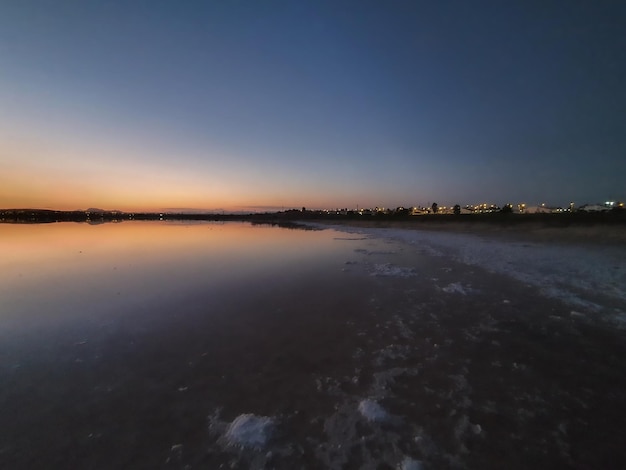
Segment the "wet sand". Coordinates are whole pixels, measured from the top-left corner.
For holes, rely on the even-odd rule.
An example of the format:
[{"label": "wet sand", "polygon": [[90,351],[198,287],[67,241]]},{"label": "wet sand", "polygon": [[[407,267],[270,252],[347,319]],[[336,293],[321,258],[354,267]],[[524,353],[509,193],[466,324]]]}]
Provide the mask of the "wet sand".
[{"label": "wet sand", "polygon": [[[336,267],[319,267],[266,284],[260,284],[224,301],[199,294],[183,303],[162,303],[160,321],[146,321],[146,316],[129,318],[85,342],[71,331],[27,351],[5,351],[8,357],[22,357],[19,365],[6,360],[1,395],[3,426],[0,436],[0,464],[5,468],[403,468],[525,469],[530,468],[614,469],[626,467],[625,433],[626,425],[626,330],[541,293],[534,286],[394,240],[339,233],[337,243],[346,243],[351,254]],[[269,419],[256,440],[233,434],[236,417],[248,414]]]}]

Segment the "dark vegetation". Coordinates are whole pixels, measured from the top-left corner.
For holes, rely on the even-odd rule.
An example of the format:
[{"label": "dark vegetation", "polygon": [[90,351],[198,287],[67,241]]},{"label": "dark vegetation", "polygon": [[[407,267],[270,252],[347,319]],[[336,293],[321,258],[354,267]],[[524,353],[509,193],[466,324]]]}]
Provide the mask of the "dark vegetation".
[{"label": "dark vegetation", "polygon": [[400,208],[394,211],[378,212],[364,214],[354,211],[327,211],[296,209],[271,213],[236,214],[196,213],[128,213],[117,211],[61,211],[34,209],[14,209],[0,210],[0,223],[39,223],[72,222],[95,224],[133,220],[148,221],[244,221],[260,223],[288,224],[303,221],[369,221],[373,222],[402,221],[420,226],[422,224],[455,224],[460,222],[475,224],[492,224],[510,226],[524,226],[528,224],[537,224],[549,227],[564,227],[572,225],[626,225],[626,209],[618,208],[602,212],[587,212],[579,211],[560,213],[514,214],[509,206],[498,212],[475,214],[460,214],[460,208],[455,207],[453,214],[441,214],[435,213],[413,216],[408,209]]}]

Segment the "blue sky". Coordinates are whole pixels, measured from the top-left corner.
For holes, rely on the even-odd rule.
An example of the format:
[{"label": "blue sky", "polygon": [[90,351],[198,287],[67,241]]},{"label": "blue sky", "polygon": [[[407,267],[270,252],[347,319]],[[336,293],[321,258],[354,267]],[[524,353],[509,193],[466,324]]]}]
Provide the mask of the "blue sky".
[{"label": "blue sky", "polygon": [[66,208],[101,206],[118,209],[179,207],[235,210],[247,207],[337,207],[504,202],[567,204],[626,198],[626,59],[626,3],[577,1],[388,1],[303,2],[297,1],[128,1],[19,1],[2,2],[0,13],[0,207],[20,205]]}]

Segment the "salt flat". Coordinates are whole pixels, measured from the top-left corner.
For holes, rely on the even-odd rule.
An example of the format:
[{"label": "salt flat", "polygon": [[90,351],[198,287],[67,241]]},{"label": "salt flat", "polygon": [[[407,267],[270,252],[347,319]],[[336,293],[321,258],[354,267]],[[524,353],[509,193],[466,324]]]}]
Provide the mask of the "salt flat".
[{"label": "salt flat", "polygon": [[[85,320],[75,311],[34,331],[29,324],[15,326],[15,320],[4,324],[1,399],[4,427],[0,460],[8,468],[32,467],[235,468],[622,468],[625,464],[626,395],[624,308],[624,250],[618,246],[588,248],[455,233],[344,227],[312,232],[230,225],[143,227],[155,235],[165,229],[168,236],[134,264],[149,261],[148,277],[136,279],[132,292],[113,282],[120,276],[128,283],[140,272],[136,266],[105,269],[118,248],[87,265],[106,276],[107,282],[90,283],[90,300],[99,306]],[[224,254],[223,235],[246,241],[245,257],[216,256],[211,245]],[[50,308],[88,308],[89,303],[68,302],[63,298]],[[175,272],[184,282],[172,282],[153,299],[169,272]],[[28,313],[31,303],[14,297],[10,302]],[[239,265],[244,271],[227,273],[222,282],[217,272]],[[121,292],[106,309],[110,285]],[[176,262],[178,246],[190,261]],[[119,232],[131,228],[107,228],[107,237]],[[260,256],[272,253],[266,264]]]}]

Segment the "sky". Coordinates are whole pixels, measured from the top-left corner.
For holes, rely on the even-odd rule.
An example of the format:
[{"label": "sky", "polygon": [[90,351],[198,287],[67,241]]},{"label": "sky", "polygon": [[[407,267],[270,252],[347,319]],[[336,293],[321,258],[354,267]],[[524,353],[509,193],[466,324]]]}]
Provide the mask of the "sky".
[{"label": "sky", "polygon": [[488,203],[579,204],[626,198],[626,1],[481,1],[386,1],[160,0],[130,1],[6,0],[0,3],[0,208],[31,207],[74,210],[95,207],[130,211],[183,209],[262,211],[306,207],[311,209]]}]

